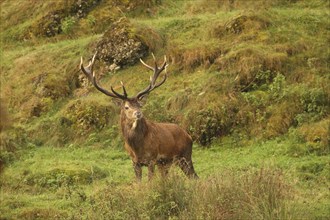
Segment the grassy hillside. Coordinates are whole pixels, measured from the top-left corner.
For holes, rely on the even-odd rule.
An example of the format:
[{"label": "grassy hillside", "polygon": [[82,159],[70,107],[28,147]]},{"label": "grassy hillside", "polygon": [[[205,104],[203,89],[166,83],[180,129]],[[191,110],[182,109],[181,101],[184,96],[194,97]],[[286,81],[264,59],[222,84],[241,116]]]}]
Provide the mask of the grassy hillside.
[{"label": "grassy hillside", "polygon": [[[329,15],[329,0],[263,0],[257,1],[229,0],[167,1],[137,0],[117,1],[113,0],[53,1],[15,1],[5,0],[1,3],[1,133],[0,176],[1,194],[0,219],[76,219],[80,218],[99,219],[166,219],[170,218],[187,219],[327,219],[330,215],[329,183],[330,177],[329,142],[330,138]],[[195,168],[201,179],[197,181],[188,181],[174,167],[168,181],[156,180],[150,183],[135,184],[130,159],[123,149],[123,143],[119,131],[119,109],[106,97],[84,82],[78,68],[80,56],[89,59],[104,38],[118,32],[118,24],[127,28],[128,36],[139,40],[149,49],[143,60],[151,62],[151,51],[160,59],[165,53],[169,61],[169,77],[166,83],[149,95],[144,111],[147,118],[156,121],[175,122],[187,130],[194,139],[193,159]],[[102,85],[118,87],[123,80],[131,96],[146,86],[150,73],[137,62],[124,65],[114,73],[107,70],[108,62],[97,62],[97,71]]]}]

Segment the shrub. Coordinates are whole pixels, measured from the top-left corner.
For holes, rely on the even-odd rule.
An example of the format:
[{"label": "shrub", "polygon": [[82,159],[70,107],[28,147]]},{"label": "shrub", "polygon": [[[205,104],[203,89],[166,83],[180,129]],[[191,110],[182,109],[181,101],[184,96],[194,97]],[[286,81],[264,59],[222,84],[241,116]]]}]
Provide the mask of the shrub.
[{"label": "shrub", "polygon": [[306,88],[302,94],[300,100],[304,108],[304,111],[308,113],[316,113],[321,115],[325,114],[328,110],[327,110],[330,105],[329,100],[329,95],[321,88]]},{"label": "shrub", "polygon": [[92,28],[94,28],[94,27],[96,24],[96,18],[92,15],[88,15],[86,19],[87,19],[87,21],[88,25]]},{"label": "shrub", "polygon": [[63,112],[63,116],[62,120],[65,125],[69,125],[72,124],[72,128],[74,129],[76,134],[83,135],[89,133],[92,129],[101,130],[111,122],[113,122],[113,115],[115,115],[113,107],[111,105],[107,105],[93,100],[84,99],[80,99],[72,102],[68,104]]},{"label": "shrub", "polygon": [[197,142],[203,146],[210,144],[215,137],[219,136],[219,135],[221,131],[221,127],[219,126],[220,122],[219,119],[220,119],[219,115],[212,110],[210,109],[206,109],[208,110],[202,110],[198,112],[194,121],[190,128],[190,132],[192,136]]},{"label": "shrub", "polygon": [[284,99],[285,93],[286,83],[285,76],[281,74],[277,74],[273,80],[273,81],[269,86],[269,91],[271,96],[273,100],[277,101],[282,99],[283,97]]},{"label": "shrub", "polygon": [[325,89],[321,87],[319,88],[310,88],[306,85],[302,85],[294,88],[290,90],[291,98],[293,98],[297,101],[299,101],[300,108],[300,112],[296,115],[295,120],[298,125],[302,125],[306,123],[313,123],[319,121],[327,115],[329,111],[330,102],[329,101],[329,95]]},{"label": "shrub", "polygon": [[61,23],[61,28],[64,34],[70,34],[73,30],[74,26],[76,23],[76,18],[74,17],[66,17],[66,19],[65,17]]}]

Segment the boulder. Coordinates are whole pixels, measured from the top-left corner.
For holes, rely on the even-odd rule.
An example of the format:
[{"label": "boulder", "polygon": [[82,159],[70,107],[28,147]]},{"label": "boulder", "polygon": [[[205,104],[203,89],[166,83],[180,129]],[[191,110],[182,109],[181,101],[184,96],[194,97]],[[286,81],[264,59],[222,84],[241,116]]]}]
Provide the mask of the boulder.
[{"label": "boulder", "polygon": [[113,23],[110,27],[104,34],[101,40],[97,44],[98,58],[104,61],[107,65],[109,70],[115,70],[123,66],[127,65],[131,65],[135,64],[138,60],[147,54],[148,50],[148,46],[134,33],[132,25],[125,19],[123,18],[118,21]]}]

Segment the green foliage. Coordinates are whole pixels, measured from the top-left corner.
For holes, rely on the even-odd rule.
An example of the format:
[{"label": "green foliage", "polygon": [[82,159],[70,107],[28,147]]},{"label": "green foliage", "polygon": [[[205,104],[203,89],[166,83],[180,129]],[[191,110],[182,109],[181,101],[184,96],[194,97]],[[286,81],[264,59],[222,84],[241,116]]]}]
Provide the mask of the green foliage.
[{"label": "green foliage", "polygon": [[[111,118],[114,113],[112,106],[106,105],[100,105],[100,103],[92,100],[81,100],[79,99],[69,104],[63,113],[63,117],[61,124],[66,125],[73,126],[76,133],[82,135],[88,133],[93,129],[101,130],[111,122]],[[68,122],[65,121],[68,120]]]},{"label": "green foliage", "polygon": [[43,173],[27,173],[24,179],[22,183],[32,186],[45,188],[50,189],[57,189],[63,186],[68,186],[76,184],[91,184],[95,180],[104,178],[108,175],[97,166],[93,166],[89,168],[79,168],[81,169],[74,168],[72,169],[63,167],[55,168],[49,170]]},{"label": "green foliage", "polygon": [[[84,218],[102,218],[106,219],[121,218],[177,218],[182,219],[193,218],[214,219],[220,217],[224,219],[241,218],[256,219],[276,219],[299,218],[303,216],[313,216],[318,212],[316,208],[326,203],[327,195],[317,191],[319,198],[317,202],[311,202],[309,208],[299,209],[299,201],[295,196],[300,184],[311,184],[317,181],[320,187],[326,185],[328,166],[327,157],[312,157],[308,155],[297,157],[289,157],[283,149],[296,142],[289,139],[258,143],[244,148],[233,148],[231,142],[223,142],[206,149],[194,148],[193,157],[196,169],[201,178],[200,180],[189,180],[173,166],[168,178],[164,180],[157,177],[152,182],[132,183],[134,176],[130,160],[125,152],[109,147],[98,148],[97,146],[83,147],[70,146],[65,148],[41,147],[33,147],[22,151],[21,159],[13,162],[2,174],[0,184],[3,190],[1,212],[8,217],[16,217],[24,214],[28,211],[41,214],[50,209],[50,217],[59,213],[66,216],[72,216]],[[293,184],[296,178],[300,179],[299,185]],[[17,195],[11,191],[16,190]]]},{"label": "green foliage", "polygon": [[151,99],[148,99],[146,104],[144,107],[146,113],[146,117],[149,118],[151,118],[156,121],[161,122],[172,122],[174,121],[173,117],[170,112],[164,112],[164,109],[166,109],[166,105],[164,102],[164,101],[159,98],[158,99],[154,99],[150,98]]},{"label": "green foliage", "polygon": [[94,194],[91,198],[93,202],[89,210],[85,215],[94,218],[102,216],[102,218],[152,218],[169,219],[176,218],[180,219],[195,218],[213,219],[221,217],[221,219],[244,218],[260,218],[271,219],[286,218],[290,216],[289,209],[284,201],[291,195],[288,186],[283,182],[280,171],[268,169],[262,169],[259,171],[253,172],[243,175],[234,174],[228,171],[221,175],[212,177],[206,181],[198,181],[194,182],[188,181],[177,174],[171,176],[165,180],[155,180],[154,182],[128,187],[124,189],[119,188],[116,190],[113,186],[109,186]]},{"label": "green foliage", "polygon": [[[329,1],[322,0],[262,1],[225,0],[213,1],[127,1],[106,0],[60,1],[17,1],[3,0],[1,4],[1,77],[1,99],[6,98],[9,126],[1,130],[0,177],[1,197],[0,218],[9,219],[189,219],[323,219],[328,217],[329,211],[329,65],[328,37],[329,33]],[[151,94],[144,111],[147,118],[158,122],[175,122],[188,129],[198,146],[194,146],[193,157],[195,168],[201,179],[193,182],[172,172],[167,180],[157,179],[150,183],[133,184],[134,175],[129,157],[122,149],[123,144],[118,123],[118,113],[114,106],[105,102],[106,98],[80,84],[78,74],[79,56],[90,58],[100,34],[123,17],[132,23],[132,33],[142,40],[157,57],[168,55],[168,82]],[[122,67],[116,74],[105,75],[101,83],[106,89],[122,80],[129,90],[136,91],[145,87],[149,74],[139,66]],[[107,72],[101,62],[95,69],[97,73]],[[152,63],[151,57],[146,57],[147,63]],[[45,38],[45,33],[53,37]],[[270,163],[272,168],[264,168]]]},{"label": "green foliage", "polygon": [[272,97],[274,100],[281,100],[285,95],[285,91],[286,83],[285,76],[284,76],[281,74],[277,74],[277,75],[274,79],[272,83],[272,84],[269,85],[269,89]]},{"label": "green foliage", "polygon": [[316,113],[321,115],[322,116],[327,110],[329,106],[329,102],[328,95],[322,88],[313,88],[311,89],[305,90],[300,100],[305,112],[310,113]]},{"label": "green foliage", "polygon": [[92,15],[88,15],[87,18],[86,18],[89,25],[89,26],[93,28],[96,24],[96,18]]},{"label": "green foliage", "polygon": [[330,167],[328,163],[320,161],[320,162],[311,161],[302,165],[298,168],[298,170],[300,174],[300,178],[305,181],[313,181],[321,183],[324,182],[328,182],[330,179],[329,170],[330,172]]},{"label": "green foliage", "polygon": [[[65,17],[61,23],[61,28],[64,34],[71,34],[73,31],[73,29],[76,23],[77,22],[75,17],[66,17],[66,19]],[[95,23],[95,18],[94,21]]]},{"label": "green foliage", "polygon": [[19,149],[27,143],[28,139],[27,133],[25,129],[23,127],[19,126],[15,127],[13,127],[0,133],[0,140],[1,146],[0,144],[1,155],[4,154],[6,154],[6,152],[14,152],[18,149]]},{"label": "green foliage", "polygon": [[201,110],[194,119],[192,123],[190,128],[190,132],[192,136],[197,142],[203,146],[208,145],[217,137],[220,136],[220,133],[225,131],[223,131],[224,126],[221,125],[221,120],[220,116],[210,109],[206,109],[208,110]]}]

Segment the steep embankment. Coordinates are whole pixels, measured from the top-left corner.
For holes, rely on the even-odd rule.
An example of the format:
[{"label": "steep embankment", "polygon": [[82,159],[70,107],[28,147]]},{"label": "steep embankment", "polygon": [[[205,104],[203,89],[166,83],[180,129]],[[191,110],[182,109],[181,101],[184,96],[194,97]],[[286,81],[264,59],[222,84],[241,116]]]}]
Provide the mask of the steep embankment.
[{"label": "steep embankment", "polygon": [[[142,214],[138,218],[169,217],[190,218],[189,213],[198,218],[271,218],[324,217],[328,216],[329,148],[329,53],[328,49],[329,35],[329,2],[320,0],[274,1],[203,1],[116,1],[112,0],[52,1],[5,1],[1,1],[1,141],[0,168],[7,167],[2,174],[2,211],[5,218],[56,218],[72,216],[114,218],[130,218],[137,211]],[[138,62],[139,56],[151,62],[151,51],[159,58],[166,54],[170,64],[168,81],[149,96],[144,110],[146,117],[156,121],[176,122],[188,130],[195,140],[194,158],[196,170],[204,180],[196,183],[180,180],[180,188],[172,179],[164,185],[158,182],[135,187],[129,184],[133,176],[128,157],[123,151],[118,125],[118,110],[106,96],[101,95],[83,79],[78,69],[80,57],[90,58],[97,49],[101,57],[96,70],[103,86],[113,85],[117,87],[123,80],[130,95],[146,86],[150,74]],[[122,211],[121,205],[129,200],[132,207]],[[268,176],[278,176],[278,181]],[[78,215],[77,208],[83,210]]]}]

